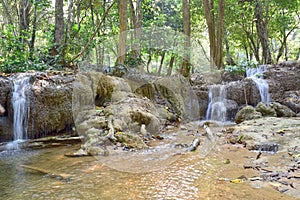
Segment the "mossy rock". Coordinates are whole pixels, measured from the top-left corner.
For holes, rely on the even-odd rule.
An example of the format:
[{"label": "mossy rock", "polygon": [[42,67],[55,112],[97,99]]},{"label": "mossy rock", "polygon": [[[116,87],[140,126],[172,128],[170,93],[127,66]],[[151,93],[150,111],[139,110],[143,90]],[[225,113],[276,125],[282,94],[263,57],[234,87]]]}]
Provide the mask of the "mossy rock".
[{"label": "mossy rock", "polygon": [[277,115],[275,109],[271,107],[267,107],[265,103],[261,102],[259,103],[258,103],[255,109],[256,111],[261,113],[263,115],[261,116],[268,117],[276,117]]},{"label": "mossy rock", "polygon": [[294,112],[289,108],[288,107],[277,102],[272,102],[271,105],[274,109],[275,110],[278,117],[292,117],[296,116],[295,112]]},{"label": "mossy rock", "polygon": [[99,80],[97,87],[95,101],[96,106],[102,106],[104,103],[109,102],[111,101],[112,95],[115,87],[113,82],[111,78],[107,76],[102,76],[101,80]]},{"label": "mossy rock", "polygon": [[250,106],[246,106],[240,110],[236,115],[235,118],[235,122],[239,124],[240,123],[246,120],[257,119],[262,117],[262,114],[261,113],[256,111],[254,108],[255,107]]},{"label": "mossy rock", "polygon": [[146,97],[151,100],[153,100],[155,97],[155,91],[153,86],[151,85],[153,84],[145,84],[140,87],[136,89],[134,93],[143,96],[141,97]]},{"label": "mossy rock", "polygon": [[138,149],[147,148],[147,146],[142,139],[142,138],[137,135],[131,134],[132,133],[127,133],[117,132],[115,135],[116,139],[117,137],[117,142],[118,142],[129,148],[134,148]]}]

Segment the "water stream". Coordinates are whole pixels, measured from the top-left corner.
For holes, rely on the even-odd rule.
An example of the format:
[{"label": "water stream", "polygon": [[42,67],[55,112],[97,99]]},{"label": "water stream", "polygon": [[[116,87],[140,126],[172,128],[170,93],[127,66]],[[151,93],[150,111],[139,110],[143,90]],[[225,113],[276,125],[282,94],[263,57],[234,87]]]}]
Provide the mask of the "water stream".
[{"label": "water stream", "polygon": [[258,89],[259,89],[261,100],[261,102],[266,103],[264,104],[269,105],[270,101],[269,86],[266,80],[263,79],[263,73],[267,71],[267,65],[262,65],[255,68],[247,68],[246,71],[246,76],[250,78],[255,82]]},{"label": "water stream", "polygon": [[224,122],[226,121],[226,115],[227,111],[225,103],[226,97],[226,90],[225,85],[211,85],[209,91],[209,103],[206,115],[206,119],[208,120],[212,120]]},{"label": "water stream", "polygon": [[18,149],[19,145],[18,144],[24,140],[28,139],[27,128],[28,130],[28,122],[29,108],[27,99],[26,94],[26,89],[29,84],[29,81],[30,77],[23,77],[15,78],[13,82],[13,93],[12,97],[13,115],[13,132],[14,140],[13,142],[8,144],[7,147],[9,149]]}]

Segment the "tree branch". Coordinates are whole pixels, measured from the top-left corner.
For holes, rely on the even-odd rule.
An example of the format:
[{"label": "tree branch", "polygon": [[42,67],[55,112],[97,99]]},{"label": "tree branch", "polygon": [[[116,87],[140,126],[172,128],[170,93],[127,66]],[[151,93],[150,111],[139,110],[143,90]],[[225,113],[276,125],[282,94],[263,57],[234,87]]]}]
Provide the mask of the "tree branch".
[{"label": "tree branch", "polygon": [[98,24],[97,27],[87,43],[82,50],[69,61],[69,63],[73,63],[76,59],[83,55],[84,53],[88,48],[96,35],[100,29],[102,25],[102,24],[107,16],[108,14],[108,13],[115,3],[115,1],[113,1],[111,5],[109,7],[104,14],[102,19],[101,20]]}]

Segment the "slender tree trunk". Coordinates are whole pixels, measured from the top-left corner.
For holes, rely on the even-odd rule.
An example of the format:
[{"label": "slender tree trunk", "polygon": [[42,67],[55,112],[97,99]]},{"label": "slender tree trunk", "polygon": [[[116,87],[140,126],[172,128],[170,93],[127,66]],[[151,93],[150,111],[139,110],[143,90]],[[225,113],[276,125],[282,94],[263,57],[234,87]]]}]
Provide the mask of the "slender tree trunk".
[{"label": "slender tree trunk", "polygon": [[118,51],[118,55],[117,59],[116,64],[125,64],[126,54],[126,47],[127,29],[127,0],[119,0],[119,13],[120,27],[119,38]]},{"label": "slender tree trunk", "polygon": [[132,40],[131,41],[132,43],[131,50],[130,54],[133,60],[134,59],[135,60],[135,64],[138,65],[141,63],[139,61],[141,53],[140,47],[140,43],[142,28],[142,0],[136,0],[136,7],[134,7],[133,0],[129,0],[130,8],[130,17],[131,27],[133,30],[132,34],[133,34]]},{"label": "slender tree trunk", "polygon": [[[232,66],[236,65],[233,59],[230,54],[230,48],[229,43],[227,35],[225,39],[226,51],[226,62],[227,64]],[[247,54],[246,54],[247,56],[249,55]]]},{"label": "slender tree trunk", "polygon": [[29,56],[31,60],[33,57],[34,50],[35,44],[36,33],[37,27],[37,23],[36,25],[37,19],[37,5],[35,1],[34,4],[34,13],[32,25],[32,31],[30,45],[29,44],[30,50],[30,54]]},{"label": "slender tree trunk", "polygon": [[214,12],[213,8],[214,0],[203,0],[204,12],[208,29],[209,36],[210,52],[210,67],[211,69],[215,69],[216,68],[215,57],[215,27],[214,16]]},{"label": "slender tree trunk", "polygon": [[262,46],[262,54],[263,64],[268,64],[272,63],[272,60],[269,45],[268,39],[267,24],[268,19],[266,19],[270,16],[267,16],[267,13],[265,17],[263,14],[263,10],[262,5],[260,0],[256,0],[255,13],[256,23],[256,27],[259,39]]},{"label": "slender tree trunk", "polygon": [[298,48],[298,51],[296,55],[295,60],[299,60],[300,56],[300,48]]},{"label": "slender tree trunk", "polygon": [[219,68],[219,69],[223,67],[223,47],[224,27],[224,20],[225,4],[225,0],[219,0],[218,3],[218,9],[217,15],[214,11],[214,0],[203,0],[204,12],[208,29],[210,46],[210,65],[211,69]]},{"label": "slender tree trunk", "polygon": [[183,28],[185,39],[184,52],[182,65],[181,74],[185,77],[189,77],[190,75],[190,65],[191,67],[190,58],[190,48],[191,44],[190,40],[191,34],[190,15],[190,0],[183,0]]},{"label": "slender tree trunk", "polygon": [[224,68],[223,67],[223,47],[224,29],[224,18],[225,4],[225,0],[219,0],[218,3],[218,16],[216,38],[216,48],[215,46],[216,52],[216,65],[218,69]]},{"label": "slender tree trunk", "polygon": [[169,64],[167,75],[167,76],[171,76],[173,67],[175,60],[175,56],[176,55],[172,54]]},{"label": "slender tree trunk", "polygon": [[150,51],[147,63],[146,67],[147,69],[146,68],[148,74],[149,72],[150,74],[150,64],[152,60],[152,55],[151,51]]},{"label": "slender tree trunk", "polygon": [[63,45],[62,56],[62,63],[64,64],[66,63],[65,59],[68,47],[70,36],[71,29],[72,23],[73,4],[73,0],[69,0],[68,11],[68,15],[66,27],[65,36],[65,40]]},{"label": "slender tree trunk", "polygon": [[166,50],[163,50],[162,53],[161,59],[159,67],[157,74],[160,75],[161,75],[161,73],[164,61],[166,52]]},{"label": "slender tree trunk", "polygon": [[65,1],[61,0],[55,0],[55,23],[54,40],[54,55],[56,55],[60,53],[61,52],[61,48],[63,44],[64,40],[64,21],[63,2]]},{"label": "slender tree trunk", "polygon": [[23,43],[23,45],[26,41],[26,37],[28,36],[28,32],[29,28],[30,20],[29,12],[31,8],[31,2],[30,4],[29,0],[20,0],[18,7],[19,23],[19,34],[21,43]]}]

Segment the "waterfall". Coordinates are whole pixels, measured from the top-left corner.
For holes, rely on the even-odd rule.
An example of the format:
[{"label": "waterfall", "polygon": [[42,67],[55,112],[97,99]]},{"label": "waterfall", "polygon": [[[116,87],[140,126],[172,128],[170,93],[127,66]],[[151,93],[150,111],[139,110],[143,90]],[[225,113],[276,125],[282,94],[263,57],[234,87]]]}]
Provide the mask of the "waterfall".
[{"label": "waterfall", "polygon": [[12,97],[13,115],[13,127],[14,141],[11,143],[7,145],[8,149],[18,149],[19,147],[18,143],[23,141],[24,140],[28,139],[27,128],[28,130],[28,124],[29,108],[26,95],[26,89],[29,83],[29,81],[30,77],[19,77],[13,80],[13,93]]},{"label": "waterfall", "polygon": [[226,97],[226,92],[225,85],[211,85],[209,91],[209,101],[208,108],[206,114],[206,119],[208,120],[212,120],[224,122],[226,121],[226,115],[227,111],[225,103]]},{"label": "waterfall", "polygon": [[266,103],[264,104],[269,105],[270,101],[269,86],[266,80],[263,79],[263,73],[267,71],[267,65],[262,65],[256,68],[247,68],[246,71],[246,76],[250,78],[255,82],[258,89],[259,89],[261,100],[261,102]]}]

